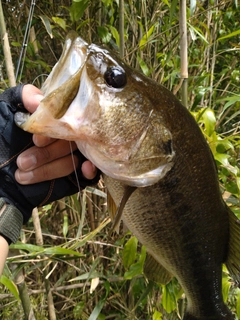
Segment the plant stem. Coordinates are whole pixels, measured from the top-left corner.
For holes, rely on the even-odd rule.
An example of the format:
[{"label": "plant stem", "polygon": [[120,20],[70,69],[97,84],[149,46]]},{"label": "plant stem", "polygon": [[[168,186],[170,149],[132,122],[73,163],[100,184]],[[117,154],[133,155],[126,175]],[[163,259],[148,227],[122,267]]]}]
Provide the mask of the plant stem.
[{"label": "plant stem", "polygon": [[10,87],[12,87],[16,85],[16,82],[14,72],[14,67],[13,65],[11,52],[8,37],[8,33],[7,35],[5,21],[2,7],[2,3],[1,0],[0,1],[0,32],[1,38],[3,41],[3,49],[5,60],[6,67],[7,73],[8,78]]},{"label": "plant stem", "polygon": [[181,69],[180,74],[182,80],[183,78],[182,89],[182,102],[184,106],[188,107],[188,53],[187,48],[188,50],[187,35],[186,12],[186,0],[180,0],[180,15],[179,19],[180,37],[180,51]]},{"label": "plant stem", "polygon": [[123,58],[124,56],[124,0],[119,0],[119,30],[120,44],[120,48],[119,54],[120,52],[120,57]]}]

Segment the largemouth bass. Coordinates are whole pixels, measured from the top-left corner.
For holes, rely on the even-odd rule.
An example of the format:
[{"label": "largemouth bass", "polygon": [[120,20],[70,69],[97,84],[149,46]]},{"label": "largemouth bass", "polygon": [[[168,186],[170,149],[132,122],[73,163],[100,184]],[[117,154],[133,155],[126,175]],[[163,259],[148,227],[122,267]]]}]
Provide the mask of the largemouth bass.
[{"label": "largemouth bass", "polygon": [[127,226],[147,249],[146,274],[151,275],[157,281],[165,283],[175,276],[181,285],[187,297],[187,306],[183,320],[230,320],[235,318],[224,303],[222,296],[222,264],[225,263],[233,277],[239,279],[239,251],[240,231],[239,222],[223,201],[220,191],[215,163],[210,150],[197,124],[189,112],[167,89],[131,68],[107,50],[93,44],[89,45],[74,33],[70,33],[66,41],[62,56],[46,81],[42,89],[45,95],[36,112],[27,119],[24,113],[16,114],[16,121],[24,130],[57,138],[75,141],[80,151],[102,171],[104,180],[113,201],[123,212],[122,218]]}]

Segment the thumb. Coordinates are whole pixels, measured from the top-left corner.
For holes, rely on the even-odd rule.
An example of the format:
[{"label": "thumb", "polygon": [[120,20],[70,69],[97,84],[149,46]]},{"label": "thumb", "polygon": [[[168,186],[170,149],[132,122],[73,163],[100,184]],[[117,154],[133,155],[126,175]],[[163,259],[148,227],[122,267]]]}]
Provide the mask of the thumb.
[{"label": "thumb", "polygon": [[40,102],[43,98],[43,95],[41,91],[36,87],[30,84],[25,84],[22,90],[22,99],[24,107],[31,113],[33,113],[37,108]]}]

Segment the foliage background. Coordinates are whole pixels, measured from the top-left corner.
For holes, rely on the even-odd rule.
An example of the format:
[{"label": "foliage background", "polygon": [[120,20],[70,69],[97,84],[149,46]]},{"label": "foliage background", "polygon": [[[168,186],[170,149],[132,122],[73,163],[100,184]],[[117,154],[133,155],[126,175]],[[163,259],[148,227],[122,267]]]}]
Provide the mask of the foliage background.
[{"label": "foliage background", "polygon": [[[62,200],[40,209],[23,231],[21,237],[22,242],[14,246],[1,280],[0,299],[1,319],[13,319],[17,316],[24,320],[24,314],[31,313],[31,319],[153,319],[181,319],[185,304],[184,294],[175,279],[166,286],[160,286],[147,281],[142,273],[145,251],[131,235],[123,230],[120,237],[112,238],[110,244],[106,236],[110,226],[106,209],[106,191],[101,181],[97,189],[88,188],[80,194]],[[51,0],[36,1],[35,5],[29,0],[21,1],[3,0],[2,5],[14,63],[16,70],[22,46],[27,49],[20,67],[17,82],[28,82],[40,87],[49,72],[60,56],[64,39],[68,31],[74,29],[87,41],[99,44],[105,44],[114,50],[121,52],[121,38],[124,38],[124,61],[164,85],[181,99],[180,59],[179,44],[179,1],[134,0],[130,1],[98,0],[59,1]],[[198,122],[211,148],[218,167],[219,179],[225,200],[236,214],[240,217],[239,200],[240,181],[239,166],[239,144],[240,96],[239,92],[240,76],[240,12],[237,1],[219,0],[187,2],[188,53],[189,57],[188,107]],[[240,317],[240,290],[224,268],[223,275],[223,291],[225,299],[237,317]],[[0,46],[0,87],[2,91],[9,86],[5,66],[2,46]],[[25,47],[23,42],[29,11],[34,8],[30,35]],[[124,26],[122,35],[119,26],[122,17],[118,6],[124,2]],[[40,219],[41,227],[37,227]]]}]

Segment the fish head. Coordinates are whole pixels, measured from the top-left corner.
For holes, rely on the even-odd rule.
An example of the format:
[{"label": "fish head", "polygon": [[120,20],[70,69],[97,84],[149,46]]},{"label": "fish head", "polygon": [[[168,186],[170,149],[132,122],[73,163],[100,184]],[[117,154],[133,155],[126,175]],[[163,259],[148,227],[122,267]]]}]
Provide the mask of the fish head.
[{"label": "fish head", "polygon": [[162,117],[151,98],[148,84],[143,76],[132,69],[108,50],[93,44],[88,45],[85,41],[72,32],[66,40],[64,49],[59,61],[53,69],[43,86],[44,97],[36,111],[28,119],[23,113],[16,113],[15,122],[25,130],[34,133],[77,142],[78,149],[103,172],[115,179],[119,180],[128,185],[138,187],[151,185],[159,181],[173,167],[174,152],[172,142],[172,134],[164,124]]}]

